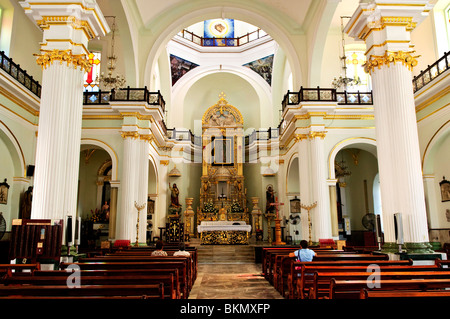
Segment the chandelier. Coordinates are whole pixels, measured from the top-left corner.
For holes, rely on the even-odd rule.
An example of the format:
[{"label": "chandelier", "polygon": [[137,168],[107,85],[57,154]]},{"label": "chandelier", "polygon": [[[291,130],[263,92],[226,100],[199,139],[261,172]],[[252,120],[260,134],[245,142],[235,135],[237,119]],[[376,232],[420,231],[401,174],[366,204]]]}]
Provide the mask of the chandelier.
[{"label": "chandelier", "polygon": [[342,52],[344,54],[340,57],[344,76],[340,75],[337,79],[336,76],[332,82],[332,86],[336,89],[343,88],[344,91],[346,91],[348,86],[352,86],[357,85],[361,83],[360,79],[356,76],[355,79],[347,77],[347,68],[346,64],[345,45],[343,18],[350,18],[352,17],[341,16],[341,36]]},{"label": "chandelier", "polygon": [[103,71],[98,79],[98,82],[105,87],[110,90],[114,89],[116,90],[120,88],[125,86],[126,81],[124,77],[118,74],[114,76],[113,75],[116,65],[117,58],[114,53],[115,41],[115,33],[116,27],[115,16],[112,16],[113,20],[112,30],[111,49],[110,54],[107,58],[108,62],[107,63],[107,69],[108,71],[106,76]]}]

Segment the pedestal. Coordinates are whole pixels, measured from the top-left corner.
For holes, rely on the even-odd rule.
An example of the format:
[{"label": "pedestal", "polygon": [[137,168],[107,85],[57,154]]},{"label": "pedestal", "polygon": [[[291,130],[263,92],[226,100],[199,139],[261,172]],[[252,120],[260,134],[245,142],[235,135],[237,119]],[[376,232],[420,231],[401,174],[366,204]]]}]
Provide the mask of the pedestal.
[{"label": "pedestal", "polygon": [[271,244],[274,245],[286,245],[286,243],[282,241],[283,239],[282,229],[281,224],[281,219],[275,219],[275,241]]}]

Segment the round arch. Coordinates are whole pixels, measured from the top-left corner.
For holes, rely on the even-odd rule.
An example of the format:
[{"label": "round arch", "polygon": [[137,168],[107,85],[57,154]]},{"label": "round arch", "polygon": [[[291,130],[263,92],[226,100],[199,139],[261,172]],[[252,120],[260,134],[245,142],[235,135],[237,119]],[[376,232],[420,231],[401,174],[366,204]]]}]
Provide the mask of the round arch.
[{"label": "round arch", "polygon": [[422,160],[422,170],[424,175],[429,175],[434,173],[434,156],[438,148],[439,143],[447,137],[450,133],[450,120],[446,121],[433,135],[429,141],[425,149]]},{"label": "round arch", "polygon": [[13,160],[14,170],[14,176],[21,177],[26,177],[26,163],[24,155],[20,144],[17,139],[13,133],[4,122],[0,120],[0,139],[4,141],[6,146],[8,149],[11,156]]},{"label": "round arch", "polygon": [[346,148],[350,146],[362,149],[371,153],[377,158],[376,141],[375,139],[366,137],[352,137],[354,138],[349,138],[341,141],[334,146],[329,155],[328,159],[329,179],[334,181],[335,177],[335,158],[338,152],[342,149]]},{"label": "round arch", "polygon": [[88,138],[82,138],[81,141],[81,145],[94,145],[99,147],[105,150],[109,155],[111,159],[112,163],[111,179],[112,181],[116,181],[118,177],[118,158],[116,153],[113,148],[104,142],[96,139]]},{"label": "round arch", "polygon": [[296,173],[297,180],[296,180],[298,188],[294,192],[298,193],[300,189],[300,180],[299,182],[300,175],[298,162],[299,158],[299,154],[296,152],[291,155],[288,162],[285,173],[286,187],[286,193],[291,193],[292,187],[289,187],[289,183],[292,177],[293,176],[291,175]]},{"label": "round arch", "polygon": [[[293,43],[287,37],[288,32],[280,25],[274,22],[270,15],[264,15],[238,6],[234,7],[213,6],[205,8],[199,8],[183,15],[183,20],[176,17],[172,19],[162,28],[158,38],[154,42],[150,48],[144,68],[141,72],[144,85],[150,87],[150,83],[153,72],[157,64],[158,58],[162,50],[164,50],[166,45],[176,34],[182,28],[203,20],[217,17],[218,12],[224,16],[231,17],[261,27],[266,32],[282,47],[285,52],[293,74],[293,82],[297,84],[302,82],[302,73],[299,58]],[[165,19],[161,18],[161,21]]]},{"label": "round arch", "polygon": [[[200,66],[185,74],[173,87],[172,96],[172,103],[171,114],[177,114],[176,118],[180,120],[183,119],[184,109],[184,102],[185,98],[193,84],[206,76],[213,74],[217,72],[217,66]],[[271,89],[267,82],[248,68],[241,66],[222,65],[220,72],[229,73],[238,76],[248,83],[255,90],[260,102],[260,114],[270,114],[273,112],[270,101],[271,101],[270,94]],[[179,126],[183,126],[178,123],[174,123],[173,119],[169,115],[169,121],[172,125]],[[266,127],[272,126],[271,123],[261,123],[261,127],[268,126]]]}]

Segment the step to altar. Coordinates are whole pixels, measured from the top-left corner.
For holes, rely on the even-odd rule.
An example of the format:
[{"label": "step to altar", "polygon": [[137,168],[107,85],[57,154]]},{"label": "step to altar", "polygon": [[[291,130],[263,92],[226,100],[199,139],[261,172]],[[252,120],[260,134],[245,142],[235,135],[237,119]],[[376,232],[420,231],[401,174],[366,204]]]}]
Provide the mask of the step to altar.
[{"label": "step to altar", "polygon": [[230,264],[243,263],[254,263],[255,261],[254,247],[246,245],[197,245],[198,255],[198,263],[205,263],[203,264],[212,263]]}]

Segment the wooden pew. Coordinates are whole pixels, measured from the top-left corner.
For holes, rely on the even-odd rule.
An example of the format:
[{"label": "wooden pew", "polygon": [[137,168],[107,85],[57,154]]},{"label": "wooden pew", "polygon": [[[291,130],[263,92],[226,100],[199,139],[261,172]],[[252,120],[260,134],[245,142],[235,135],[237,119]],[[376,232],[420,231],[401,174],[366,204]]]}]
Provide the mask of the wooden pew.
[{"label": "wooden pew", "polygon": [[[138,249],[118,250],[112,253],[105,254],[105,256],[134,256],[138,257],[143,256],[151,256],[151,253],[156,249],[147,247],[147,248]],[[192,274],[194,281],[197,277],[198,271],[198,253],[197,248],[193,247],[190,248],[186,247],[186,251],[187,251],[191,254],[192,262]],[[167,249],[163,249],[168,253],[169,256],[173,256],[173,254],[179,249],[171,248]]]},{"label": "wooden pew", "polygon": [[179,273],[180,283],[180,288],[182,295],[182,299],[187,299],[189,295],[190,289],[188,282],[186,267],[185,263],[178,261],[162,261],[154,262],[156,261],[144,262],[132,262],[128,261],[120,262],[109,262],[94,262],[68,263],[60,263],[60,269],[64,270],[71,265],[77,266],[82,270],[103,270],[101,271],[110,270],[124,270],[131,271],[151,269],[178,269]]},{"label": "wooden pew", "polygon": [[450,288],[450,278],[436,278],[424,279],[419,277],[418,279],[414,278],[404,279],[379,279],[380,288],[369,288],[366,280],[337,280],[334,278],[331,279],[329,291],[329,299],[356,299],[360,298],[361,290],[364,289],[378,291],[390,291],[399,290],[418,291],[441,290]]},{"label": "wooden pew", "polygon": [[304,266],[314,267],[317,266],[334,266],[338,267],[345,266],[362,266],[366,267],[375,263],[380,267],[387,266],[412,266],[413,262],[411,259],[405,260],[367,260],[361,259],[363,260],[340,260],[328,261],[324,260],[320,261],[314,260],[311,262],[303,262],[291,261],[290,270],[287,281],[289,295],[289,299],[306,299],[309,289],[312,285],[312,281],[303,283],[301,283],[303,289],[299,288],[300,280],[304,279],[305,280],[312,279],[313,271],[309,273],[301,273],[305,270]]},{"label": "wooden pew", "polygon": [[421,298],[425,297],[425,298],[429,297],[436,298],[446,298],[450,297],[450,290],[439,290],[417,291],[412,291],[396,290],[386,291],[370,290],[363,288],[360,293],[360,299],[386,298],[415,298],[419,297]]},{"label": "wooden pew", "polygon": [[127,262],[131,263],[140,262],[166,262],[168,261],[184,263],[185,267],[185,272],[181,273],[181,276],[186,276],[187,282],[187,286],[189,290],[191,289],[195,280],[193,276],[193,272],[192,261],[191,257],[173,256],[100,256],[98,257],[84,258],[80,258],[78,262],[81,263],[109,262]]},{"label": "wooden pew", "polygon": [[110,297],[135,297],[149,299],[164,299],[164,287],[162,283],[161,284],[143,285],[88,285],[77,288],[70,288],[66,285],[0,285],[0,298],[13,299],[11,298],[36,297],[42,298],[44,297],[51,298],[60,297],[58,298],[69,297],[97,298]]},{"label": "wooden pew", "polygon": [[[175,268],[170,269],[168,268],[163,269],[125,269],[93,270],[79,270],[79,274],[81,278],[96,276],[114,277],[121,276],[149,276],[172,275],[173,279],[173,285],[175,291],[176,299],[182,299],[181,280],[179,276],[179,269]],[[32,273],[32,276],[37,277],[46,277],[50,276],[57,277],[57,276],[67,278],[67,276],[73,273],[66,270],[40,270]],[[165,288],[166,295],[168,291]],[[16,277],[19,275],[15,275]]]},{"label": "wooden pew", "polygon": [[[97,285],[145,285],[158,284],[162,283],[164,288],[164,299],[178,299],[177,292],[175,288],[174,278],[173,274],[157,275],[140,275],[126,274],[128,275],[116,276],[80,276],[80,286]],[[70,275],[72,274],[67,271],[66,276],[56,276],[52,275],[44,276],[9,276],[4,279],[3,285],[7,286],[16,285],[32,285],[39,286],[48,285],[52,286],[67,285],[72,282]]]},{"label": "wooden pew", "polygon": [[438,267],[443,268],[450,268],[450,260],[446,260],[436,259],[436,265],[438,265]]},{"label": "wooden pew", "polygon": [[13,273],[13,270],[15,273],[22,272],[32,272],[41,268],[39,263],[36,263],[32,264],[0,264],[0,284],[3,276],[9,275]]}]

